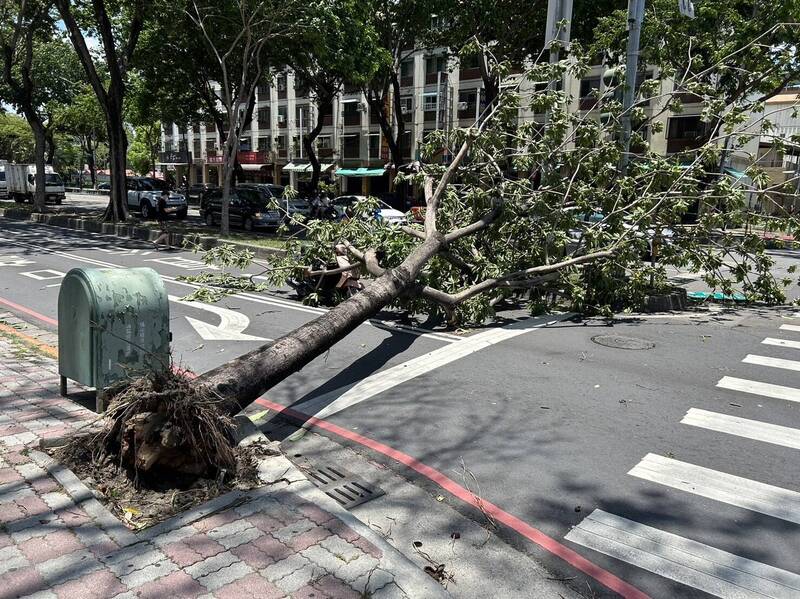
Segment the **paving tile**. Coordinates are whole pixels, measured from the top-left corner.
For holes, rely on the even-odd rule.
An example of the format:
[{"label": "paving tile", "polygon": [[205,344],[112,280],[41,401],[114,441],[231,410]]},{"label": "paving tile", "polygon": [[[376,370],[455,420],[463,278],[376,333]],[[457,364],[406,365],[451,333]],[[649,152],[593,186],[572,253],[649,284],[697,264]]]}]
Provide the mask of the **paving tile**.
[{"label": "paving tile", "polygon": [[213,529],[235,521],[240,517],[234,510],[226,510],[195,522],[193,525],[199,532],[207,532]]},{"label": "paving tile", "polygon": [[274,583],[309,564],[309,560],[301,554],[293,554],[288,557],[269,566],[260,572],[270,581]]},{"label": "paving tile", "polygon": [[84,548],[84,546],[74,534],[68,530],[62,530],[47,534],[42,537],[35,537],[20,543],[19,548],[32,563],[38,563],[52,559],[58,556],[76,551]]},{"label": "paving tile", "polygon": [[332,534],[329,530],[321,526],[316,526],[310,530],[299,535],[287,541],[287,545],[298,552],[318,543],[328,537]]},{"label": "paving tile", "polygon": [[91,552],[87,550],[81,550],[36,564],[36,568],[49,585],[57,585],[79,577],[94,571],[103,569],[103,565],[99,562]]},{"label": "paving tile", "polygon": [[336,518],[332,514],[312,504],[303,504],[297,507],[301,513],[314,522],[319,525],[322,525]]},{"label": "paving tile", "polygon": [[240,579],[254,572],[252,568],[243,562],[237,561],[230,565],[222,568],[197,579],[198,582],[212,592],[230,583]]},{"label": "paving tile", "polygon": [[201,585],[189,575],[182,571],[177,571],[157,580],[146,583],[134,589],[135,595],[141,599],[162,599],[168,597],[186,599],[194,599],[208,592],[206,588]]},{"label": "paving tile", "polygon": [[10,597],[18,597],[40,592],[46,590],[47,586],[46,582],[38,571],[34,567],[30,566],[17,569],[17,570],[0,575],[0,588],[3,592],[3,596]]},{"label": "paving tile", "polygon": [[15,502],[24,512],[29,517],[51,512],[49,507],[38,495],[33,494],[18,498]]},{"label": "paving tile", "polygon": [[226,585],[218,589],[214,592],[214,596],[218,599],[262,599],[280,599],[286,595],[283,591],[258,574],[254,573],[232,583]]},{"label": "paving tile", "polygon": [[0,469],[0,484],[10,483],[19,481],[23,480],[23,476],[13,467],[8,467]]},{"label": "paving tile", "polygon": [[167,559],[162,551],[146,543],[138,543],[104,558],[104,562],[108,568],[118,576],[123,577],[132,572],[143,568],[149,565]]},{"label": "paving tile", "polygon": [[296,552],[287,546],[269,535],[265,535],[252,541],[250,545],[254,546],[266,554],[274,561],[281,561]]},{"label": "paving tile", "polygon": [[316,527],[316,524],[307,518],[303,518],[272,532],[271,535],[282,542],[287,543],[292,539]]},{"label": "paving tile", "polygon": [[359,558],[343,564],[333,573],[339,578],[349,583],[351,583],[363,576],[374,570],[379,566],[380,562],[376,559],[363,553]]},{"label": "paving tile", "polygon": [[12,545],[0,549],[0,575],[5,575],[7,572],[30,565],[30,563],[24,553],[17,547]]},{"label": "paving tile", "polygon": [[248,517],[247,518],[252,524],[261,530],[268,533],[281,529],[285,526],[283,522],[267,514],[255,514]]},{"label": "paving tile", "polygon": [[275,563],[276,559],[266,553],[251,543],[238,546],[231,550],[233,554],[257,571]]},{"label": "paving tile", "polygon": [[320,590],[310,584],[309,584],[301,588],[291,594],[291,599],[332,599]]},{"label": "paving tile", "polygon": [[328,575],[316,581],[313,585],[329,597],[339,599],[361,599],[362,595],[351,587],[332,575]]},{"label": "paving tile", "polygon": [[233,522],[220,526],[208,531],[207,535],[222,545],[227,549],[229,549],[250,541],[264,534],[261,530],[252,526],[248,520],[242,518]]},{"label": "paving tile", "polygon": [[184,569],[192,578],[197,579],[219,570],[236,562],[237,558],[231,552],[227,551],[201,561]]},{"label": "paving tile", "polygon": [[394,581],[394,575],[387,571],[377,567],[371,569],[355,580],[350,582],[350,586],[363,595],[369,595],[382,588],[390,584]]},{"label": "paving tile", "polygon": [[120,577],[120,580],[129,588],[139,586],[167,575],[180,569],[177,565],[168,559],[165,559],[149,565]]},{"label": "paving tile", "polygon": [[356,547],[349,543],[341,537],[335,535],[327,538],[320,542],[320,545],[329,551],[335,556],[345,562],[348,562],[358,558],[362,552]]},{"label": "paving tile", "polygon": [[92,572],[80,577],[56,586],[52,589],[60,599],[95,598],[99,599],[114,596],[127,590],[125,586],[108,570],[103,570]]},{"label": "paving tile", "polygon": [[306,564],[287,575],[275,581],[276,586],[288,594],[310,584],[314,581],[322,577],[328,573],[312,562],[307,562]]}]

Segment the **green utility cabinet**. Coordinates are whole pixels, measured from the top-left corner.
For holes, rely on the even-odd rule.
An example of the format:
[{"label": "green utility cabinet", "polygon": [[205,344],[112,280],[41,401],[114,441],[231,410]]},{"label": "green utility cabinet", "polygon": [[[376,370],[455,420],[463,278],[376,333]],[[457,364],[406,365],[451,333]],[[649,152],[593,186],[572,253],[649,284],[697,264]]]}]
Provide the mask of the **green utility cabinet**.
[{"label": "green utility cabinet", "polygon": [[75,268],[68,272],[62,282],[58,299],[59,367],[62,396],[67,394],[67,378],[97,390],[97,411],[105,411],[105,389],[117,381],[146,371],[170,368],[169,300],[162,280],[156,271],[150,268],[110,269]]}]

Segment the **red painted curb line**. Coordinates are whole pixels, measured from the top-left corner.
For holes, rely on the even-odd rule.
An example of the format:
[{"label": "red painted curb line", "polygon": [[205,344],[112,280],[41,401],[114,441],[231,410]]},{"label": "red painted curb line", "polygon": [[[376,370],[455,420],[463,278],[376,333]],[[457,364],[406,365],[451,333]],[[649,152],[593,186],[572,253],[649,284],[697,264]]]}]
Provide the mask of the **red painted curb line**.
[{"label": "red painted curb line", "polygon": [[433,468],[400,451],[374,440],[348,430],[326,421],[303,413],[263,398],[258,398],[255,403],[280,413],[285,416],[329,432],[382,454],[414,470],[464,502],[477,508],[533,542],[626,599],[650,599],[647,594],[585,558],[573,550],[518,518],[476,495]]},{"label": "red painted curb line", "polygon": [[5,305],[12,309],[20,311],[50,325],[57,326],[58,324],[57,320],[55,320],[30,309],[0,297],[0,303]]}]

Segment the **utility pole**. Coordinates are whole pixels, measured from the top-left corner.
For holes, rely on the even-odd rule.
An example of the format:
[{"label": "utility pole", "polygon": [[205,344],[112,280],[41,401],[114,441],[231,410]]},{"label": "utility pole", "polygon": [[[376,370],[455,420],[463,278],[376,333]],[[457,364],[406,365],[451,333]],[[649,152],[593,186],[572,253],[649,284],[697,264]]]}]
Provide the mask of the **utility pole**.
[{"label": "utility pole", "polygon": [[[573,8],[573,0],[548,0],[548,9],[546,23],[546,42],[549,48],[549,64],[555,64],[559,62],[561,48],[565,47],[569,44],[571,31],[571,24]],[[557,88],[558,80],[551,80],[548,86],[548,90],[554,90]],[[567,21],[564,27],[559,27],[559,23],[563,20]],[[546,116],[546,121],[549,120],[549,110]]]},{"label": "utility pole", "polygon": [[623,153],[620,164],[620,169],[624,174],[629,158],[631,134],[631,110],[634,103],[640,46],[640,37],[645,5],[645,0],[628,0],[628,27],[629,35],[627,49],[625,79],[625,85],[623,97],[622,132]]}]

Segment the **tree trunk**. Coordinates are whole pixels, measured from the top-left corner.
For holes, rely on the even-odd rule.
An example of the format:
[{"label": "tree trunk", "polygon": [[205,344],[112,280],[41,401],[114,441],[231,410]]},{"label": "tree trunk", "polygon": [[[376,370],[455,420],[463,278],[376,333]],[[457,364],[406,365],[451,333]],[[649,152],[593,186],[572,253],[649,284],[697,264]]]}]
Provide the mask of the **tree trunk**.
[{"label": "tree trunk", "polygon": [[321,168],[314,146],[314,142],[319,135],[323,127],[324,121],[323,106],[330,106],[330,100],[317,103],[317,120],[314,127],[308,134],[304,136],[302,142],[312,167],[312,176],[309,188],[309,193],[313,195],[317,190],[320,178]]},{"label": "tree trunk", "polygon": [[110,182],[110,197],[109,204],[102,220],[116,222],[125,220],[127,216],[127,185],[126,181],[127,159],[127,138],[124,127],[123,116],[121,108],[123,90],[117,89],[112,85],[108,92],[109,102],[107,109],[107,121],[109,152]]},{"label": "tree trunk", "polygon": [[45,137],[47,144],[47,149],[46,164],[53,165],[54,156],[56,149],[56,144],[54,139],[54,135],[51,129],[48,127],[45,131]]},{"label": "tree trunk", "polygon": [[90,177],[92,188],[96,188],[97,181],[96,174],[96,168],[95,153],[97,145],[93,143],[91,137],[87,137],[86,144],[87,152],[86,154],[87,158],[87,162],[89,169],[90,173]]},{"label": "tree trunk", "polygon": [[36,118],[29,121],[34,135],[35,145],[35,159],[36,173],[34,179],[34,183],[35,187],[33,199],[34,211],[39,212],[46,212],[45,177],[45,163],[46,135],[45,130],[41,123]]},{"label": "tree trunk", "polygon": [[223,398],[226,412],[234,414],[243,409],[267,391],[323,353],[410,288],[425,265],[441,248],[444,243],[443,235],[436,233],[421,244],[397,267],[386,271],[383,275],[368,283],[365,289],[314,320],[269,344],[248,353],[199,377],[198,381]]}]

